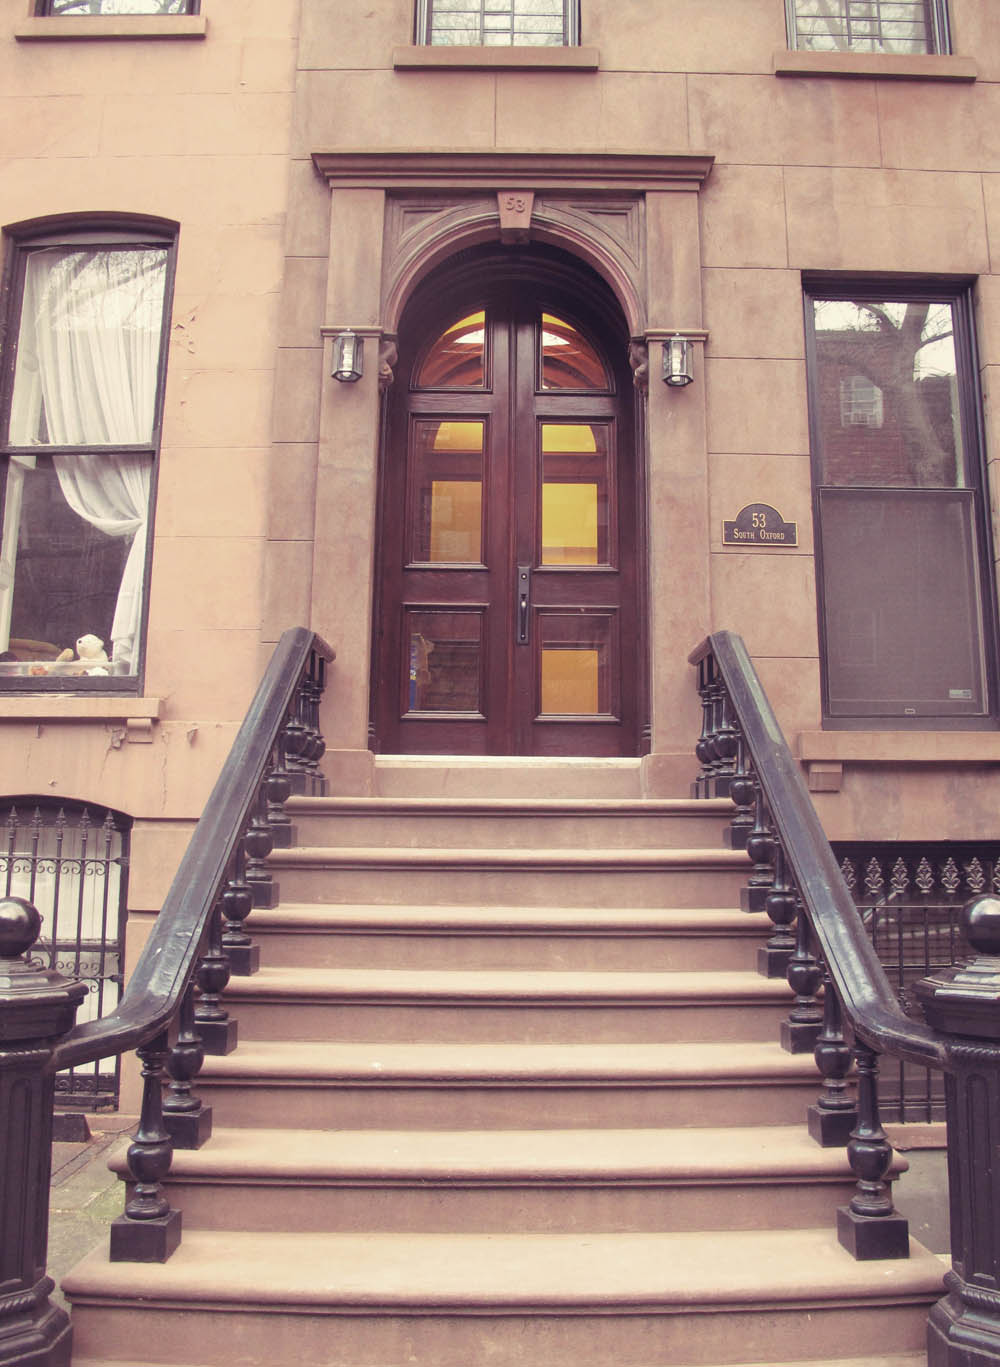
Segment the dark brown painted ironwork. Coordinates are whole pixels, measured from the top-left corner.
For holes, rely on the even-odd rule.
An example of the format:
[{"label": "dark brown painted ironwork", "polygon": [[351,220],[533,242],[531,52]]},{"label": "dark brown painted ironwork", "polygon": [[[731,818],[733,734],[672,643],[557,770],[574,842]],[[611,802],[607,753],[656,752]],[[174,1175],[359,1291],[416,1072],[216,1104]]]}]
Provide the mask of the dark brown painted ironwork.
[{"label": "dark brown painted ironwork", "polygon": [[[907,1019],[888,981],[851,898],[807,792],[799,767],[789,750],[742,640],[728,631],[711,635],[690,659],[699,669],[699,682],[725,692],[725,705],[715,704],[714,733],[723,732],[733,716],[746,746],[746,760],[766,800],[774,841],[774,886],[765,903],[776,930],[769,945],[759,951],[759,971],[773,975],[779,958],[787,952],[783,970],[797,949],[789,928],[800,907],[826,971],[825,998],[837,998],[851,1031],[865,1090],[852,1131],[864,1182],[875,1183],[873,1153],[880,1152],[875,1068],[869,1065],[869,1052],[887,1050],[922,1064],[948,1068],[948,1042],[924,1024]],[[890,1201],[884,1209],[868,1190],[868,1203],[858,1197],[837,1229],[842,1242],[858,1257],[889,1256],[885,1251],[900,1235],[885,1232],[897,1221]],[[815,1117],[836,1110],[846,1062],[837,1019],[830,1003],[814,1051],[826,1082],[827,1105],[814,1108]],[[713,661],[711,668],[699,668],[708,655]],[[883,1228],[865,1231],[869,1223]]]},{"label": "dark brown painted ironwork", "polygon": [[965,911],[963,930],[976,955],[967,966],[942,969],[916,986],[916,993],[929,1023],[960,1036],[952,1045],[952,1070],[946,1079],[952,1266],[945,1279],[947,1294],[931,1311],[928,1333],[928,1367],[985,1367],[1000,1360],[1000,1191],[997,1146],[1000,1139],[1000,901],[995,895],[975,898]]},{"label": "dark brown painted ironwork", "polygon": [[773,857],[775,844],[768,817],[766,801],[759,783],[754,777],[754,820],[753,827],[746,840],[746,851],[754,863],[746,884],[741,890],[741,908],[750,914],[766,910],[766,899],[773,887],[774,881]]},{"label": "dark brown painted ironwork", "polygon": [[[180,1215],[170,1211],[161,1187],[170,1165],[172,1145],[161,1096],[168,1056],[174,1081],[167,1099],[167,1117],[205,1114],[190,1105],[202,1052],[224,1052],[236,1029],[218,999],[231,973],[222,937],[222,911],[228,893],[230,913],[246,908],[241,856],[243,840],[257,816],[267,811],[266,783],[280,764],[278,746],[294,715],[302,724],[306,742],[298,751],[314,767],[304,781],[321,787],[318,764],[325,747],[319,729],[319,702],[331,649],[311,632],[300,628],[283,634],[201,817],[120,1004],[110,1015],[75,1027],[53,1046],[53,1066],[76,1065],[136,1046],[143,1061],[144,1088],[142,1118],[128,1158],[135,1186],[123,1216],[114,1225],[112,1258],[155,1261],[167,1257],[179,1238]],[[188,1128],[188,1138],[204,1137],[207,1122],[199,1117]],[[200,994],[193,1020],[190,1010],[192,981],[195,975]],[[177,1043],[172,1052],[168,1044],[168,1029],[179,1016]],[[270,789],[272,807],[279,789]],[[239,915],[229,923],[238,930]]]},{"label": "dark brown painted ironwork", "polygon": [[[43,918],[43,933],[33,951],[34,958],[45,958],[48,967],[85,983],[84,1013],[100,1016],[115,1008],[120,997],[123,978],[126,901],[130,820],[109,810],[98,823],[86,806],[31,797],[11,797],[0,847],[0,887],[5,895],[22,895],[37,906]],[[56,1079],[57,1105],[75,1112],[112,1109],[118,1105],[121,1060],[117,1057],[61,1072]]]},{"label": "dark brown painted ironwork", "polygon": [[781,1023],[781,1041],[783,1048],[792,1053],[810,1052],[814,1049],[823,1025],[823,1010],[816,995],[823,981],[823,970],[812,951],[809,922],[799,903],[796,917],[795,948],[787,966],[787,981],[797,997],[787,1019]]},{"label": "dark brown painted ironwork", "polygon": [[833,987],[828,968],[823,969],[824,999],[823,1024],[814,1046],[814,1059],[823,1082],[817,1102],[809,1108],[807,1122],[810,1136],[823,1147],[845,1147],[858,1118],[858,1112],[855,1094],[848,1081],[852,1063],[852,1052],[844,1037],[840,1001]]},{"label": "dark brown painted ironwork", "polygon": [[163,1116],[163,1085],[169,1048],[166,1030],[162,1030],[151,1040],[139,1046],[136,1052],[142,1064],[143,1090],[139,1125],[127,1152],[127,1162],[131,1176],[129,1197],[123,1214],[111,1224],[110,1261],[165,1262],[180,1243],[182,1212],[171,1207],[162,1186],[171,1164],[173,1145]]},{"label": "dark brown painted ironwork", "polygon": [[164,1124],[175,1149],[198,1149],[210,1137],[212,1129],[212,1108],[204,1105],[194,1090],[194,1082],[204,1062],[205,1052],[195,1017],[194,986],[192,981],[185,992],[179,1016],[177,1036],[166,1062],[166,1068],[171,1080],[163,1101]]},{"label": "dark brown painted ironwork", "polygon": [[856,1065],[858,1118],[847,1143],[848,1159],[857,1178],[857,1190],[848,1206],[837,1211],[838,1236],[841,1244],[860,1260],[909,1257],[908,1221],[895,1212],[890,1188],[885,1178],[891,1164],[893,1152],[880,1122],[878,1095],[878,1054],[867,1045],[859,1042],[853,1051]]},{"label": "dark brown painted ironwork", "polygon": [[66,1312],[48,1300],[55,1285],[46,1272],[54,1081],[49,1065],[55,1039],[69,1031],[87,988],[38,963],[31,953],[41,927],[41,915],[26,899],[7,897],[0,900],[0,1014],[4,1023],[0,1040],[0,1111],[4,1124],[4,1143],[0,1147],[0,1190],[5,1195],[0,1210],[0,1363],[5,1367],[65,1367],[70,1362],[72,1333]]}]

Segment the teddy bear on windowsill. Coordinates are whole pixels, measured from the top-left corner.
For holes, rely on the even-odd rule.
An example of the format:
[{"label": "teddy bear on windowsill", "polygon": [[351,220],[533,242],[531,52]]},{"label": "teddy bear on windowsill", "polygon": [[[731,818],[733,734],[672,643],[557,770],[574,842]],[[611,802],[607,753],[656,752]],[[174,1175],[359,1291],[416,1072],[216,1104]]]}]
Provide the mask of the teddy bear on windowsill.
[{"label": "teddy bear on windowsill", "polygon": [[[76,659],[83,667],[78,673],[93,676],[105,676],[111,673],[108,667],[110,662],[102,640],[93,634],[85,634],[76,641]],[[74,661],[74,651],[70,648],[66,648],[57,657],[57,663]]]}]

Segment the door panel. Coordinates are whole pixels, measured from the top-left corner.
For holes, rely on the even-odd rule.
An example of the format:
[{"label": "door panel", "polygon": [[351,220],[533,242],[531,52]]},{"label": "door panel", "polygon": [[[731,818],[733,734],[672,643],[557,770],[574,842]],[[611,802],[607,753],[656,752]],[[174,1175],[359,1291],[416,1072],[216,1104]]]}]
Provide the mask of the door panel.
[{"label": "door panel", "polygon": [[481,294],[477,308],[457,306],[429,331],[430,345],[401,347],[400,380],[387,427],[380,566],[381,596],[375,687],[377,743],[384,752],[626,755],[637,753],[639,649],[636,557],[638,508],[628,372],[613,366],[562,299],[540,302],[537,292],[518,294],[509,288]]}]

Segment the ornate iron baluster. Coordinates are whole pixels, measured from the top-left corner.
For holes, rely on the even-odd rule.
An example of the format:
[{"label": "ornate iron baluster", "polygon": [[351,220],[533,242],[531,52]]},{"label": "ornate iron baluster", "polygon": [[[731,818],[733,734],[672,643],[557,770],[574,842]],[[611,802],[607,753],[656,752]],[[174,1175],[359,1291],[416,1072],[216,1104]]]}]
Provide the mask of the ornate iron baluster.
[{"label": "ornate iron baluster", "polygon": [[194,986],[192,982],[185,992],[181,1006],[177,1038],[170,1052],[166,1065],[171,1081],[163,1101],[164,1125],[176,1149],[198,1149],[210,1137],[212,1129],[212,1108],[204,1105],[193,1089],[193,1083],[201,1069],[205,1055],[202,1038],[197,1029],[195,1017]]},{"label": "ornate iron baluster", "polygon": [[260,952],[245,929],[244,923],[254,906],[254,892],[244,876],[245,858],[242,841],[237,849],[233,863],[233,871],[221,896],[221,908],[224,921],[222,933],[222,946],[229,960],[230,974],[234,976],[250,976],[258,971]]},{"label": "ornate iron baluster", "polygon": [[758,949],[757,964],[758,973],[769,978],[784,977],[796,946],[795,937],[789,928],[795,919],[798,899],[786,876],[784,851],[776,839],[773,843],[773,886],[765,899],[765,909],[775,928],[767,944]]},{"label": "ornate iron baluster", "polygon": [[245,878],[251,890],[252,906],[271,909],[277,905],[279,898],[278,885],[273,881],[267,859],[273,847],[273,840],[266,812],[266,798],[262,784],[255,798],[249,823],[242,842],[246,857]]},{"label": "ornate iron baluster", "polygon": [[291,774],[287,763],[286,740],[287,726],[279,735],[276,747],[276,763],[265,779],[265,793],[267,801],[267,820],[271,831],[273,848],[290,848],[294,843],[294,828],[285,806],[292,792]]},{"label": "ornate iron baluster", "polygon": [[700,736],[695,746],[695,754],[701,767],[699,774],[691,786],[691,796],[695,798],[709,797],[709,779],[712,756],[710,747],[712,712],[712,701],[709,683],[712,660],[711,655],[699,660],[697,667],[698,677],[697,687],[700,696],[702,712],[702,720]]},{"label": "ornate iron baluster", "polygon": [[738,726],[734,726],[736,738],[733,772],[729,782],[729,794],[737,809],[726,832],[726,844],[733,850],[746,849],[749,838],[755,827],[755,785],[753,776],[748,767],[744,738]]},{"label": "ornate iron baluster", "polygon": [[110,1261],[165,1262],[180,1243],[182,1219],[180,1211],[171,1208],[162,1186],[171,1164],[172,1142],[163,1121],[162,1094],[164,1064],[168,1051],[167,1032],[162,1031],[136,1051],[142,1062],[143,1093],[139,1126],[126,1155],[134,1184],[133,1193],[126,1203],[124,1214],[116,1219],[111,1226]]},{"label": "ornate iron baluster", "polygon": [[878,1057],[868,1045],[858,1042],[854,1049],[858,1075],[858,1119],[847,1144],[847,1155],[858,1180],[856,1193],[848,1206],[837,1209],[838,1240],[856,1259],[864,1260],[907,1257],[909,1252],[908,1221],[894,1210],[890,1185],[884,1180],[891,1164],[893,1151],[880,1122],[878,1099]]},{"label": "ornate iron baluster", "polygon": [[823,1079],[823,1085],[816,1104],[808,1110],[808,1130],[813,1139],[823,1147],[840,1147],[846,1144],[858,1118],[857,1104],[847,1081],[851,1065],[851,1051],[843,1036],[841,1007],[828,970],[824,967],[824,1005],[823,1026],[817,1038],[813,1053],[817,1068]]},{"label": "ornate iron baluster", "polygon": [[754,826],[747,838],[746,849],[754,864],[745,887],[741,888],[740,899],[742,910],[749,913],[766,911],[766,899],[773,887],[774,877],[773,863],[775,843],[770,827],[766,800],[760,785],[755,776]]},{"label": "ornate iron baluster", "polygon": [[795,950],[788,964],[787,979],[796,996],[796,1000],[786,1020],[781,1023],[780,1036],[783,1049],[792,1053],[803,1053],[814,1049],[823,1024],[823,1011],[819,1004],[816,994],[823,980],[823,969],[811,950],[812,937],[809,923],[800,899],[797,900],[796,941]]},{"label": "ornate iron baluster", "polygon": [[202,1039],[205,1054],[226,1055],[236,1047],[238,1035],[237,1022],[230,1018],[228,1012],[221,1004],[221,996],[230,978],[229,961],[222,944],[221,931],[221,908],[217,901],[209,919],[208,946],[199,961],[195,976],[200,995],[195,1010],[196,1025]]}]

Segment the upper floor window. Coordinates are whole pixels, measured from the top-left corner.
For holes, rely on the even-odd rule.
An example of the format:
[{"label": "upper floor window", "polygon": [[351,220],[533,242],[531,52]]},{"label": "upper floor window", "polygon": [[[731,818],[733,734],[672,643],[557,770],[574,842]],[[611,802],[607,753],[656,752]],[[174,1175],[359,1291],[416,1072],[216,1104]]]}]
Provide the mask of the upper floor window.
[{"label": "upper floor window", "polygon": [[949,48],[945,0],[787,0],[790,47],[808,51],[841,51],[906,54],[947,53]]},{"label": "upper floor window", "polygon": [[199,11],[199,0],[39,0],[36,14],[53,17],[75,17],[96,15],[115,16],[191,14]]},{"label": "upper floor window", "polygon": [[418,0],[417,33],[419,42],[435,45],[470,46],[557,46],[576,45],[579,41],[576,0]]},{"label": "upper floor window", "polygon": [[163,235],[101,231],[15,240],[9,259],[7,284],[11,307],[0,397],[0,455],[3,478],[0,513],[0,684],[37,688],[135,688],[140,664],[154,462],[158,446],[172,245]]}]

